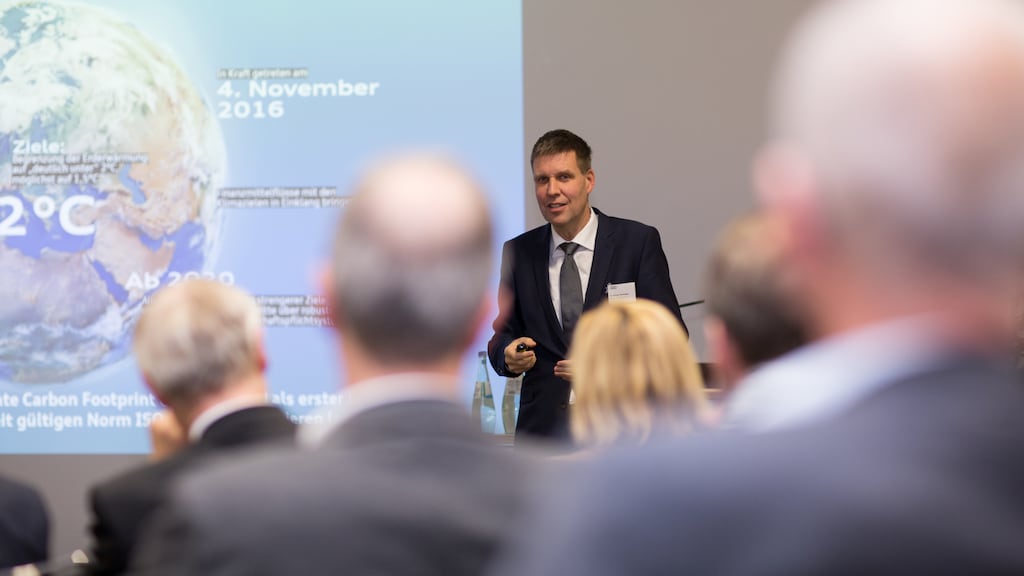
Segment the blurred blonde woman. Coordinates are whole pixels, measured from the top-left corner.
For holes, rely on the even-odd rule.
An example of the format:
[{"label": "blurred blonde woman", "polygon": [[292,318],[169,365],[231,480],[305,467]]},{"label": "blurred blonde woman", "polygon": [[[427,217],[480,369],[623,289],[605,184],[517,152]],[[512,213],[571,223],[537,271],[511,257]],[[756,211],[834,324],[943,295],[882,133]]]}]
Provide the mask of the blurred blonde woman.
[{"label": "blurred blonde woman", "polygon": [[609,302],[583,315],[577,325],[569,355],[576,401],[570,414],[571,430],[576,441],[583,447],[603,447],[615,444],[642,444],[655,435],[684,435],[708,419],[709,409],[699,368],[687,338],[679,322],[663,305],[647,300],[628,302]]}]

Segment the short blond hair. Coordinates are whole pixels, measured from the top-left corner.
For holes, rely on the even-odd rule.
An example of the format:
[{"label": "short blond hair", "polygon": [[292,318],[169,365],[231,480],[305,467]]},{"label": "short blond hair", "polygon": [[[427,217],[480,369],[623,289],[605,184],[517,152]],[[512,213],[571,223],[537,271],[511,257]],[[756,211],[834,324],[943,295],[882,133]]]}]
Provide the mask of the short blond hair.
[{"label": "short blond hair", "polygon": [[261,370],[262,317],[260,307],[250,295],[238,288],[209,280],[196,279],[183,282],[160,290],[143,311],[134,329],[133,350],[139,369],[148,383],[160,397],[172,405],[187,406],[204,396],[215,393],[234,381]]},{"label": "short blond hair", "polygon": [[687,434],[703,418],[708,407],[700,370],[686,335],[677,319],[661,304],[642,299],[632,302],[609,302],[583,315],[576,329],[569,354],[576,400],[570,415],[572,435],[581,444],[587,446],[605,446],[618,443],[643,444],[656,430],[674,435]]}]

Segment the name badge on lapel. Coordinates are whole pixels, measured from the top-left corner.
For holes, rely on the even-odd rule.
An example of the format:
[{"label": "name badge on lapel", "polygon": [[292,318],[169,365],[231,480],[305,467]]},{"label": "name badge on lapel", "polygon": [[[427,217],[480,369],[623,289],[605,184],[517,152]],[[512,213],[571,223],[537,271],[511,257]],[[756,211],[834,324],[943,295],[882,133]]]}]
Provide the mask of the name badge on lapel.
[{"label": "name badge on lapel", "polygon": [[636,287],[635,282],[626,282],[628,283],[608,284],[607,288],[608,300],[611,301],[621,301],[628,302],[636,300]]}]

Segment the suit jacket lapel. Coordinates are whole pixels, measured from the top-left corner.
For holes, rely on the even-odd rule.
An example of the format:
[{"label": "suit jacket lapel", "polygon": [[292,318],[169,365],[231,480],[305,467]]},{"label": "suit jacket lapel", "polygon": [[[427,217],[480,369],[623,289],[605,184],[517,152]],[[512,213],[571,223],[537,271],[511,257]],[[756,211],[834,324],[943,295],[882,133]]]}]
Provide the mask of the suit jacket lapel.
[{"label": "suit jacket lapel", "polygon": [[595,307],[601,303],[605,296],[606,285],[611,262],[614,255],[615,243],[614,239],[615,227],[613,221],[595,208],[595,212],[598,216],[598,227],[592,264],[587,291],[584,301],[584,311]]},{"label": "suit jacket lapel", "polygon": [[539,235],[540,241],[533,249],[534,253],[544,257],[533,258],[533,271],[539,297],[539,303],[543,308],[550,330],[561,343],[564,349],[568,347],[568,341],[564,334],[554,309],[551,294],[551,288],[548,264],[549,266],[551,238],[551,229],[549,224],[543,228],[544,232]]}]

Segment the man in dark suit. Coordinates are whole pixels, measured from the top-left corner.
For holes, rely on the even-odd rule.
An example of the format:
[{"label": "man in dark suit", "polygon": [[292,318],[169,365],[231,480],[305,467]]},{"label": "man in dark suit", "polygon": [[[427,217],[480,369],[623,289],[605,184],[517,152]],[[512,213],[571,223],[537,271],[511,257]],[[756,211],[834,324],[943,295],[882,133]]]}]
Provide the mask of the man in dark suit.
[{"label": "man in dark suit", "polygon": [[489,213],[479,187],[459,168],[438,159],[412,157],[390,161],[372,172],[362,181],[343,214],[334,243],[333,267],[324,287],[339,335],[345,388],[343,402],[329,426],[300,429],[300,440],[308,450],[269,453],[190,477],[182,484],[172,507],[144,544],[137,566],[142,574],[406,574],[450,576],[478,574],[490,560],[520,505],[519,496],[526,479],[518,456],[485,438],[458,397],[461,362],[490,313],[489,279],[492,271],[492,234]]},{"label": "man in dark suit", "polygon": [[496,573],[509,575],[626,574],[811,575],[1024,574],[1024,390],[1012,365],[1010,347],[1024,238],[1024,8],[1011,0],[839,0],[823,3],[805,22],[786,50],[775,112],[775,141],[760,155],[756,177],[765,210],[779,219],[787,238],[785,254],[817,341],[775,361],[774,389],[802,406],[760,434],[734,433],[681,441],[642,452],[615,455],[539,489],[534,520],[518,530],[525,542]]},{"label": "man in dark suit", "polygon": [[48,558],[49,523],[46,507],[39,493],[29,486],[13,480],[0,477],[0,569],[26,564],[41,562]]},{"label": "man in dark suit", "polygon": [[177,424],[186,432],[190,443],[173,455],[122,474],[93,487],[90,496],[93,518],[91,529],[94,539],[90,572],[97,574],[118,574],[124,572],[145,523],[162,504],[173,481],[198,465],[260,442],[291,440],[296,426],[279,409],[266,403],[267,386],[264,376],[266,361],[262,345],[261,312],[257,303],[241,290],[220,283],[198,280],[181,283],[159,292],[144,310],[135,329],[133,348],[143,378],[156,397],[169,408]]},{"label": "man in dark suit", "polygon": [[610,217],[591,207],[589,197],[595,182],[589,144],[568,130],[553,130],[540,137],[532,149],[531,162],[537,200],[541,213],[549,224],[533,229],[507,242],[503,250],[500,310],[488,348],[491,364],[500,375],[514,377],[524,373],[516,435],[568,439],[568,405],[570,397],[571,368],[565,359],[575,324],[581,313],[610,298],[646,298],[663,304],[683,323],[657,229],[634,221]]}]

